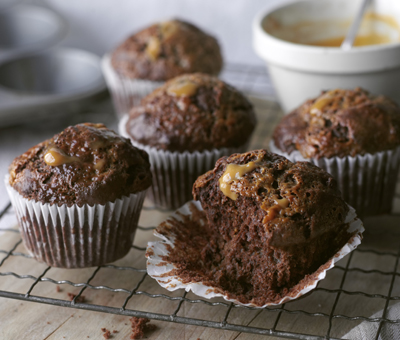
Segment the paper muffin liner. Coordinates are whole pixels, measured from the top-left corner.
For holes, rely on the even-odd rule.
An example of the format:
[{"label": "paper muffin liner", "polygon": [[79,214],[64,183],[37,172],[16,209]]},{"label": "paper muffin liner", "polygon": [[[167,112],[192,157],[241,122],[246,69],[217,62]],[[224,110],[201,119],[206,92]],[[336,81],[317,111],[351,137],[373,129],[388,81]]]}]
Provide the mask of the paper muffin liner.
[{"label": "paper muffin liner", "polygon": [[174,152],[161,150],[138,143],[130,137],[126,130],[126,123],[129,117],[127,116],[122,118],[119,124],[119,133],[123,136],[131,139],[133,145],[146,151],[149,155],[153,180],[153,184],[149,191],[149,198],[154,202],[156,206],[167,209],[176,209],[188,201],[193,199],[192,192],[192,188],[195,181],[199,176],[214,168],[216,161],[223,156],[228,156],[234,153],[241,153],[247,150],[247,144],[240,147],[224,148],[210,150],[190,152]]},{"label": "paper muffin liner", "polygon": [[25,247],[36,260],[44,262],[50,266],[68,268],[76,268],[96,266],[111,262],[123,257],[129,252],[135,235],[140,214],[146,192],[146,190],[105,204],[106,205],[97,204],[90,206],[86,204],[81,207],[73,205],[69,208],[66,204],[59,206],[55,204],[43,203],[25,198],[9,185],[6,175],[6,188],[14,208]]},{"label": "paper muffin liner", "polygon": [[349,227],[347,231],[354,234],[345,245],[324,264],[320,266],[318,270],[311,274],[290,289],[287,295],[277,302],[269,302],[261,306],[251,303],[246,304],[234,299],[230,298],[225,294],[221,293],[218,288],[207,285],[201,282],[182,282],[180,277],[170,272],[176,268],[174,264],[166,261],[163,257],[169,254],[168,245],[173,248],[176,236],[178,232],[175,228],[179,228],[173,223],[169,223],[170,218],[183,222],[182,214],[188,216],[192,219],[193,215],[192,207],[194,206],[197,210],[202,211],[201,203],[197,201],[192,201],[187,203],[170,216],[166,222],[166,226],[163,230],[163,234],[160,234],[157,229],[153,232],[155,236],[160,237],[162,241],[148,242],[146,254],[147,260],[147,273],[154,279],[164,288],[170,291],[181,289],[185,289],[188,293],[190,290],[197,295],[209,299],[216,297],[221,297],[230,302],[244,306],[260,308],[264,308],[268,306],[279,305],[298,298],[306,294],[316,287],[319,281],[325,278],[327,270],[333,268],[337,262],[356,248],[361,243],[362,235],[364,228],[360,219],[358,219],[354,209],[349,206],[349,212],[345,219],[345,223],[349,223]]},{"label": "paper muffin liner", "polygon": [[141,99],[152,92],[156,89],[164,84],[164,82],[139,79],[131,79],[118,74],[111,65],[111,54],[105,54],[102,59],[101,64],[102,69],[106,82],[111,94],[116,113],[119,119],[129,112],[131,108],[140,104]]},{"label": "paper muffin liner", "polygon": [[372,154],[358,155],[354,157],[348,156],[341,158],[337,157],[316,159],[312,158],[308,159],[304,158],[299,151],[295,151],[290,154],[284,152],[277,148],[272,140],[270,143],[270,150],[285,157],[293,162],[298,161],[308,161],[323,169],[332,175],[337,181],[344,200],[354,208],[359,216],[369,216],[390,213],[392,208],[400,162],[400,147]]}]

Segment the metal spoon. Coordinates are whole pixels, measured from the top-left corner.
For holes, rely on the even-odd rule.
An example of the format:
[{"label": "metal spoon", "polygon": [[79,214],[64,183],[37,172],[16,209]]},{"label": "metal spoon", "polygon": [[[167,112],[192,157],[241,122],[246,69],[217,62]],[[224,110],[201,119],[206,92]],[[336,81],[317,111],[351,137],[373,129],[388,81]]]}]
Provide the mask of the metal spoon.
[{"label": "metal spoon", "polygon": [[371,1],[372,0],[363,0],[360,7],[358,11],[344,40],[341,45],[341,49],[346,50],[350,50],[352,47],[364,14],[369,5]]}]

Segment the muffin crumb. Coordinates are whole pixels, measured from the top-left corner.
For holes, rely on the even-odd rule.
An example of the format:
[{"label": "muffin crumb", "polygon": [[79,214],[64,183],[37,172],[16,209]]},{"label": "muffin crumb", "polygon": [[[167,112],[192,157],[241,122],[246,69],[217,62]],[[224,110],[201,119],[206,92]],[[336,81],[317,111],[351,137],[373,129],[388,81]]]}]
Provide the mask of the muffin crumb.
[{"label": "muffin crumb", "polygon": [[[85,297],[84,295],[80,295],[75,301],[78,303],[82,303],[86,301]],[[78,294],[74,294],[69,292],[67,294],[69,299],[71,300],[69,301],[73,301],[77,295]]]},{"label": "muffin crumb", "polygon": [[155,330],[157,326],[153,324],[148,324],[151,322],[149,318],[144,318],[132,317],[131,319],[130,317],[132,332],[130,339],[142,339],[147,331],[148,332]]},{"label": "muffin crumb", "polygon": [[104,334],[103,335],[104,338],[107,339],[111,339],[112,337],[110,330],[108,330],[105,328],[100,329],[102,330]]}]

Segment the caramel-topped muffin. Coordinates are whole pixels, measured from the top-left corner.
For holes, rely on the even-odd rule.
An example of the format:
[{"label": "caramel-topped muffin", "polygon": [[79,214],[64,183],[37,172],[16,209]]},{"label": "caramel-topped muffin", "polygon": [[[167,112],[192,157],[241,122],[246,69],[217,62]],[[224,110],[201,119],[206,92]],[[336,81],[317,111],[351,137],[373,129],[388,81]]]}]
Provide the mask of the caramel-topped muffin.
[{"label": "caramel-topped muffin", "polygon": [[164,81],[185,73],[202,72],[214,75],[218,74],[222,67],[222,59],[220,49],[217,40],[190,23],[179,20],[173,20],[155,24],[131,36],[127,39],[113,52],[111,63],[116,72],[126,77],[151,80],[156,81]]},{"label": "caramel-topped muffin", "polygon": [[76,204],[80,207],[84,204],[104,204],[122,197],[145,190],[151,185],[151,179],[150,166],[147,153],[134,147],[129,140],[118,135],[113,131],[108,129],[102,124],[93,124],[87,123],[68,127],[63,131],[52,138],[33,147],[13,161],[9,169],[10,176],[9,183],[23,197],[44,203],[72,205]]},{"label": "caramel-topped muffin", "polygon": [[296,284],[328,261],[352,236],[347,231],[349,226],[345,222],[349,209],[346,203],[342,200],[335,179],[325,171],[307,162],[293,163],[284,158],[263,149],[221,158],[216,164],[214,169],[199,177],[193,187],[193,197],[200,201],[213,235],[208,244],[201,252],[201,260],[191,268],[194,280],[203,280],[207,276],[207,282],[228,292],[230,296],[244,303],[250,302],[260,305],[273,301],[278,301]]},{"label": "caramel-topped muffin", "polygon": [[368,153],[372,154],[380,151],[392,149],[400,145],[400,107],[385,96],[374,96],[359,87],[353,90],[337,89],[325,92],[319,97],[309,100],[291,113],[283,118],[274,131],[273,138],[276,147],[289,154],[298,149],[304,158],[339,157],[362,155]]},{"label": "caramel-topped muffin", "polygon": [[129,139],[121,137],[101,124],[86,123],[68,127],[60,133],[30,149],[25,153],[15,158],[9,168],[9,180],[6,187],[17,216],[24,245],[34,258],[51,266],[73,268],[97,266],[114,261],[126,255],[131,248],[146,191],[152,182],[148,154],[132,145]]},{"label": "caramel-topped muffin", "polygon": [[186,151],[190,152],[216,149],[226,147],[238,147],[247,143],[255,127],[256,121],[255,114],[252,106],[245,96],[232,87],[215,77],[204,74],[198,73],[184,75],[174,78],[142,100],[142,105],[132,109],[126,126],[126,130],[133,140],[141,144],[164,150],[181,152]]}]

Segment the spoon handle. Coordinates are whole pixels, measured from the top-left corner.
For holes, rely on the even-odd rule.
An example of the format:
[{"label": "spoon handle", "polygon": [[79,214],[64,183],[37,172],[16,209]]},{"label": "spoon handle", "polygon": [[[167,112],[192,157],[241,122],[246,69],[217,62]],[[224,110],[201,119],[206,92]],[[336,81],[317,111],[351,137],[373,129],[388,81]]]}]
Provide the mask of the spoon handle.
[{"label": "spoon handle", "polygon": [[362,0],[361,6],[360,7],[357,12],[355,17],[345,38],[341,45],[341,49],[346,50],[350,50],[352,47],[364,14],[369,5],[371,1],[372,0]]}]

